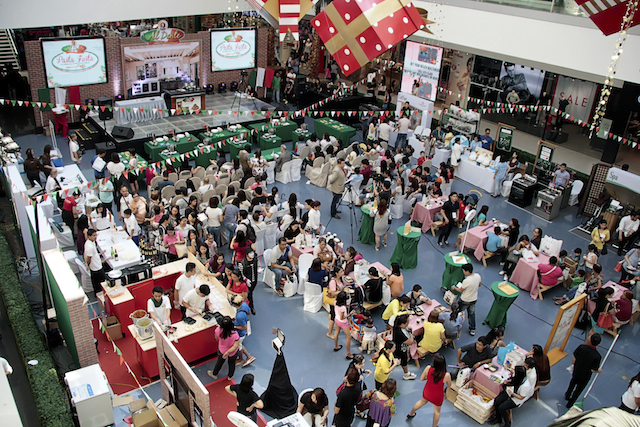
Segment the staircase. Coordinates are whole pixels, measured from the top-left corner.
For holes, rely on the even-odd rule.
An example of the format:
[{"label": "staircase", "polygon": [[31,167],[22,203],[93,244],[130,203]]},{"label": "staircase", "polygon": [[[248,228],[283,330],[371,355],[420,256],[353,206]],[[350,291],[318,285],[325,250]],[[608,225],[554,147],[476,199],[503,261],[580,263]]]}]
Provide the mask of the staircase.
[{"label": "staircase", "polygon": [[4,29],[0,29],[0,67],[4,67],[8,64],[12,64],[14,70],[20,70],[21,68],[18,59],[18,54],[11,30]]}]

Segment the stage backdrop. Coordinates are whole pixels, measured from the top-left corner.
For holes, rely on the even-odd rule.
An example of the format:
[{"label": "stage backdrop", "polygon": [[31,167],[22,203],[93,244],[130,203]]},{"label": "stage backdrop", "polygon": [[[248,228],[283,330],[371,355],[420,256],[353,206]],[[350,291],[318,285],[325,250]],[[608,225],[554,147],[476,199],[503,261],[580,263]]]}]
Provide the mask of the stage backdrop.
[{"label": "stage backdrop", "polygon": [[553,108],[558,108],[559,99],[563,95],[570,102],[566,112],[578,119],[588,122],[591,116],[591,112],[593,105],[597,90],[597,85],[591,82],[570,78],[563,76],[559,76],[557,83],[553,104]]},{"label": "stage backdrop", "polygon": [[211,30],[211,71],[217,71],[247,69],[254,68],[256,63],[256,31],[253,29],[227,29],[225,30]]},{"label": "stage backdrop", "polygon": [[48,88],[87,85],[107,82],[107,76],[105,47],[104,38],[65,38],[61,39],[41,39],[47,86]]},{"label": "stage backdrop", "polygon": [[438,47],[407,41],[406,46],[403,75],[401,86],[401,91],[406,93],[413,94],[413,86],[414,80],[419,79],[421,84],[420,88],[419,97],[435,101],[443,53],[443,49]]}]

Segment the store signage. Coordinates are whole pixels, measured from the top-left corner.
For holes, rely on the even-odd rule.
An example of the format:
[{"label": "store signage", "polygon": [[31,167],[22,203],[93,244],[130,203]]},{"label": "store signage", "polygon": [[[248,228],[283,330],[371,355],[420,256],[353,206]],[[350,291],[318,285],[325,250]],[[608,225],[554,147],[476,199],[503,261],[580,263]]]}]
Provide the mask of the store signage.
[{"label": "store signage", "polygon": [[51,60],[51,64],[57,69],[64,72],[82,72],[93,68],[99,63],[99,59],[97,55],[87,50],[86,46],[77,44],[75,40],[71,40],[71,44],[61,47],[62,52],[54,56]]},{"label": "store signage", "polygon": [[185,37],[185,32],[182,30],[174,28],[169,28],[167,20],[160,20],[157,29],[150,30],[142,32],[140,35],[141,40],[149,44],[157,44],[155,43],[168,44],[179,43],[181,39]]},{"label": "store signage", "polygon": [[252,49],[250,44],[243,40],[243,37],[232,30],[231,34],[224,37],[224,41],[217,45],[215,49],[217,54],[223,57],[230,58],[236,58],[241,57],[249,53]]},{"label": "store signage", "polygon": [[554,108],[558,108],[561,95],[570,103],[566,111],[577,119],[587,122],[590,120],[592,107],[597,93],[597,85],[594,83],[563,76],[559,76],[557,83],[553,105]]}]

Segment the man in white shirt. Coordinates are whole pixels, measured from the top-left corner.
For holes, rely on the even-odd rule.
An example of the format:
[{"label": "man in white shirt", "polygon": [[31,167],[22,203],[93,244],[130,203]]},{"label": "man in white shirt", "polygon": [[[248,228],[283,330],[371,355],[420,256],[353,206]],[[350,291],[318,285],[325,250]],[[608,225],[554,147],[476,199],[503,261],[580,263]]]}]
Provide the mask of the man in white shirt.
[{"label": "man in white shirt", "polygon": [[186,317],[186,309],[182,302],[184,298],[188,292],[195,288],[195,278],[197,270],[196,269],[195,263],[189,261],[186,265],[186,269],[184,274],[179,277],[176,281],[175,285],[174,298],[174,305],[176,308],[180,308],[182,314],[182,318]]},{"label": "man in white shirt", "polygon": [[129,239],[133,240],[139,246],[139,241],[140,227],[136,219],[132,214],[131,209],[126,208],[123,213],[124,215],[124,221],[123,219],[125,229],[129,235]]},{"label": "man in white shirt", "polygon": [[559,170],[556,171],[554,175],[554,180],[555,184],[561,187],[565,187],[571,177],[570,173],[567,171],[567,167],[566,163],[562,163]]},{"label": "man in white shirt", "polygon": [[203,284],[196,288],[192,289],[186,294],[182,300],[182,304],[186,309],[186,316],[191,317],[195,316],[199,314],[201,315],[207,305],[211,308],[211,304],[208,297],[210,293],[210,289],[208,285]]},{"label": "man in white shirt", "polygon": [[379,141],[383,141],[388,143],[390,134],[392,128],[389,124],[389,118],[385,117],[382,122],[378,127],[378,139]]},{"label": "man in white shirt", "polygon": [[624,249],[629,250],[632,246],[634,241],[637,239],[640,222],[640,213],[634,211],[621,219],[617,230],[619,243],[618,244],[618,256],[622,256]]},{"label": "man in white shirt", "polygon": [[183,217],[185,216],[186,210],[188,206],[188,202],[186,197],[187,195],[187,191],[186,187],[183,187],[179,189],[176,189],[176,194],[179,196],[181,195],[182,197],[178,197],[175,203],[175,207],[176,206],[179,208],[180,216]]},{"label": "man in white shirt", "polygon": [[461,292],[459,306],[460,312],[467,310],[469,321],[469,331],[470,335],[474,336],[476,327],[475,311],[475,307],[478,297],[478,292],[481,282],[481,278],[479,274],[473,272],[473,264],[467,263],[461,267],[466,278],[461,283],[451,288],[452,291]]},{"label": "man in white shirt", "polygon": [[198,192],[204,195],[205,192],[210,190],[214,189],[213,185],[211,184],[210,183],[208,176],[206,176],[203,178],[202,185],[198,188]]},{"label": "man in white shirt", "polygon": [[411,123],[409,119],[407,118],[406,113],[403,113],[396,126],[394,130],[398,130],[398,133],[396,143],[396,147],[400,147],[404,150],[406,144],[408,131]]},{"label": "man in white shirt", "polygon": [[104,269],[102,264],[101,255],[106,251],[99,252],[96,245],[97,233],[94,229],[88,229],[87,234],[88,238],[85,243],[84,250],[84,256],[85,262],[89,269],[94,292],[97,293],[102,291],[101,284],[105,279]]},{"label": "man in white shirt", "polygon": [[118,202],[119,206],[118,213],[119,220],[123,220],[124,212],[125,210],[130,208],[130,205],[133,200],[133,196],[129,192],[128,187],[123,185],[120,189],[120,197],[118,198]]},{"label": "man in white shirt", "polygon": [[170,317],[171,304],[169,298],[165,295],[163,295],[163,288],[159,286],[155,286],[152,291],[153,296],[148,300],[147,307],[147,311],[152,319],[156,321],[160,326],[164,325],[169,326],[171,322]]},{"label": "man in white shirt", "polygon": [[79,165],[81,164],[82,155],[81,154],[80,147],[77,141],[77,135],[78,134],[74,133],[69,136],[69,150],[73,161]]}]

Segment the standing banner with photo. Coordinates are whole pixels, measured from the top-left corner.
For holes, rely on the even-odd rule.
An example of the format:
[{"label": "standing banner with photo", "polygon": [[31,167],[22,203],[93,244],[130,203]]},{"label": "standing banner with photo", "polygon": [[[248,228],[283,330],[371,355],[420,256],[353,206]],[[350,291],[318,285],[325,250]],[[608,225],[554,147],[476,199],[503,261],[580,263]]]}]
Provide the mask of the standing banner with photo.
[{"label": "standing banner with photo", "polygon": [[[471,81],[471,76],[473,68],[474,55],[465,52],[454,51],[451,60],[451,68],[448,85],[449,90],[453,93],[446,92],[445,105],[455,104],[456,100],[460,102],[460,108],[467,109],[467,98]],[[457,97],[459,93],[461,97]]]},{"label": "standing banner with photo", "polygon": [[99,37],[51,39],[41,39],[41,43],[47,84],[48,88],[59,87],[64,87],[95,84],[107,82],[106,58],[104,38]]},{"label": "standing banner with photo", "polygon": [[[401,91],[416,96],[430,100],[435,101],[443,52],[442,48],[414,42],[407,41],[406,46],[403,75],[401,85]],[[414,87],[414,80],[419,80],[420,86],[417,88]]]},{"label": "standing banner with photo", "polygon": [[564,111],[579,120],[589,121],[591,116],[591,112],[597,91],[597,85],[594,83],[563,76],[559,76],[557,82],[554,99],[552,106],[558,108],[560,97],[564,96],[569,103],[568,108]]},{"label": "standing banner with photo", "polygon": [[511,92],[515,90],[517,95],[518,102],[511,101],[511,103],[526,105],[534,105],[540,96],[541,90],[544,80],[545,72],[542,70],[511,63],[505,61],[502,65],[499,78],[501,83],[502,91],[498,97],[498,102],[508,102],[507,95]]},{"label": "standing banner with photo", "polygon": [[256,29],[241,29],[233,29],[211,30],[210,34],[211,38],[211,71],[217,71],[247,69],[255,68],[256,64]]}]

